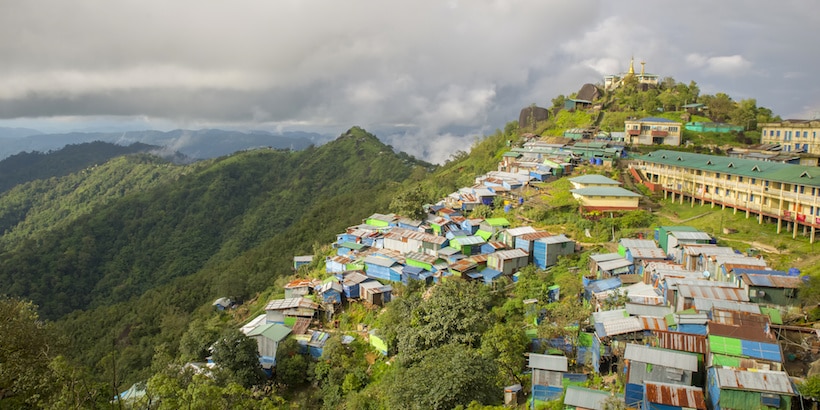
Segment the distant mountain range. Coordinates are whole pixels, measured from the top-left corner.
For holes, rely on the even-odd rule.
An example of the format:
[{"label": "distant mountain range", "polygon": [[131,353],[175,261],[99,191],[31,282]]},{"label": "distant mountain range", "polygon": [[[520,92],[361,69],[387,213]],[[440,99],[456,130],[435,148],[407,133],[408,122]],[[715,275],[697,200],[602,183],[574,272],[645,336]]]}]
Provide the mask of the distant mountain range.
[{"label": "distant mountain range", "polygon": [[0,128],[0,160],[21,152],[47,152],[60,149],[67,145],[98,141],[107,142],[125,146],[135,143],[142,143],[166,148],[169,153],[178,152],[194,159],[202,159],[213,158],[252,148],[267,147],[282,149],[301,150],[311,145],[319,145],[331,139],[331,137],[315,133],[301,132],[285,132],[280,135],[264,131],[243,132],[215,129],[193,130],[177,130],[166,132],[152,130],[125,132],[95,132],[91,133],[77,132],[61,134],[44,134],[36,130],[21,128]]}]

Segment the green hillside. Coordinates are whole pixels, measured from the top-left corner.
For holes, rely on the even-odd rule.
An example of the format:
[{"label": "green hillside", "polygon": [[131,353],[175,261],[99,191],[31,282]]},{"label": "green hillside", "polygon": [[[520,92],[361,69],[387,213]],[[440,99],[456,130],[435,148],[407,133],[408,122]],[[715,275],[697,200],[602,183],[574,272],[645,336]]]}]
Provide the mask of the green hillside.
[{"label": "green hillside", "polygon": [[225,294],[241,301],[268,287],[276,278],[290,273],[290,258],[297,253],[310,253],[315,244],[329,243],[334,234],[374,212],[384,210],[402,182],[413,174],[424,175],[432,166],[395,152],[374,136],[355,127],[331,143],[299,152],[256,150],[184,166],[175,165],[147,156],[120,157],[100,166],[64,177],[26,183],[0,196],[0,214],[4,235],[0,237],[0,293],[32,299],[45,319],[60,319],[57,324],[68,336],[72,356],[93,367],[115,347],[122,359],[121,375],[126,380],[137,380],[148,369],[155,345],[166,342],[174,355],[191,312]]}]

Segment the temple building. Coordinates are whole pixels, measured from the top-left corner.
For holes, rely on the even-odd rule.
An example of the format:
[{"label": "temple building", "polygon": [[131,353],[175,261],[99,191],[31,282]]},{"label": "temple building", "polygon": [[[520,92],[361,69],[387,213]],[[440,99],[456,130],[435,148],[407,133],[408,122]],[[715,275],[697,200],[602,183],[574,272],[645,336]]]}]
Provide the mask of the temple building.
[{"label": "temple building", "polygon": [[604,88],[607,90],[613,90],[621,86],[628,77],[634,77],[637,79],[637,83],[645,88],[654,87],[658,86],[660,79],[659,75],[647,73],[645,71],[645,62],[641,61],[641,69],[639,74],[636,74],[634,67],[634,57],[630,62],[628,73],[623,73],[604,76]]}]

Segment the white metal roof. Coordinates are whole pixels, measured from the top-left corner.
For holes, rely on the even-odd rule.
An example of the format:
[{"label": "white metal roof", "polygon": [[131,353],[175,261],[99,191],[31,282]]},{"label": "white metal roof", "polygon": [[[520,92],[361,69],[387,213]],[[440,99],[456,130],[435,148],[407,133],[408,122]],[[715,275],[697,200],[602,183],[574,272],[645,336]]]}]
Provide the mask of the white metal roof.
[{"label": "white metal roof", "polygon": [[631,343],[626,345],[624,353],[624,359],[633,360],[639,362],[685,370],[695,372],[698,370],[698,359],[696,355],[692,354],[664,349],[660,349]]},{"label": "white metal roof", "polygon": [[528,367],[536,369],[555,371],[566,372],[568,369],[568,362],[567,357],[564,356],[530,353],[529,358]]}]

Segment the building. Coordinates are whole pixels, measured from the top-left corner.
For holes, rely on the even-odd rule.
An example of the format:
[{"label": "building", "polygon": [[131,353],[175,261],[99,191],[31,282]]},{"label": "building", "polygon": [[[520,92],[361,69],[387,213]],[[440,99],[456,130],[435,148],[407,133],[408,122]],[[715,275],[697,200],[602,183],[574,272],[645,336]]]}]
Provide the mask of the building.
[{"label": "building", "polygon": [[683,124],[669,119],[656,117],[646,117],[635,120],[629,120],[625,121],[626,142],[630,144],[643,145],[662,145],[679,146],[681,143],[681,135]]},{"label": "building", "polygon": [[574,198],[580,202],[581,212],[598,211],[609,211],[638,210],[641,195],[620,187],[613,186],[611,187],[593,187],[570,190]]},{"label": "building", "polygon": [[657,86],[659,83],[660,76],[655,74],[645,73],[645,62],[640,62],[641,66],[641,71],[637,74],[635,73],[634,64],[634,58],[630,60],[629,72],[604,76],[604,88],[607,90],[613,90],[623,85],[626,80],[631,77],[634,77],[638,84],[643,89]]},{"label": "building", "polygon": [[787,152],[802,152],[816,155],[820,155],[820,142],[817,138],[820,131],[820,120],[797,120],[793,119],[779,122],[758,124],[758,128],[761,129],[761,144],[778,144],[782,146],[781,150]]},{"label": "building", "polygon": [[789,377],[784,371],[752,371],[713,367],[708,369],[707,378],[707,398],[711,408],[716,410],[725,409],[763,409],[761,408],[787,410],[792,408],[791,399],[797,394]]},{"label": "building", "polygon": [[619,187],[621,183],[605,176],[596,174],[590,174],[571,178],[569,180],[574,189],[580,189],[594,187]]},{"label": "building", "polygon": [[644,184],[654,191],[663,191],[665,198],[705,205],[727,207],[746,212],[747,218],[754,214],[760,223],[767,220],[776,222],[778,234],[784,226],[792,231],[794,238],[801,226],[805,235],[810,229],[810,243],[814,242],[816,228],[820,226],[820,169],[814,167],[709,155],[660,150],[638,157],[636,167],[643,176]]}]

